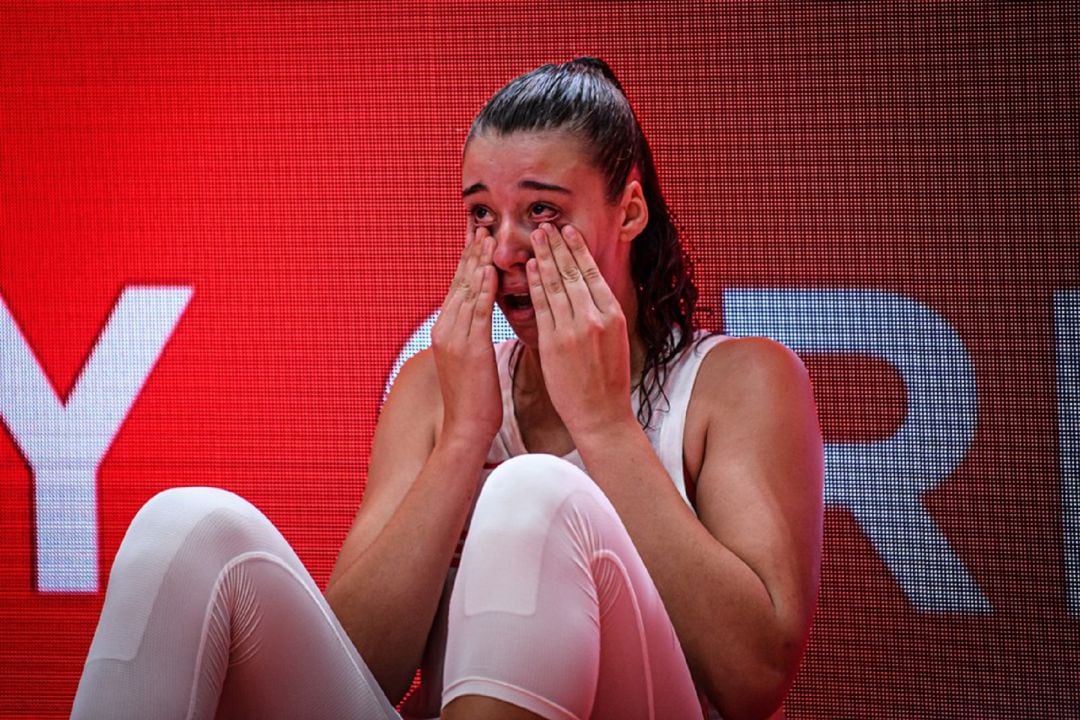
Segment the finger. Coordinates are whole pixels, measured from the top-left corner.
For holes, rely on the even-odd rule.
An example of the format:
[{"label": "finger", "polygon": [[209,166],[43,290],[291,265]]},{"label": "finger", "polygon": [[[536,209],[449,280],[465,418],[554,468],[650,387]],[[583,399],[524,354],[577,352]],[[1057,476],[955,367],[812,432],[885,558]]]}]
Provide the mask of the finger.
[{"label": "finger", "polygon": [[491,341],[492,316],[497,287],[497,275],[493,265],[486,264],[481,266],[481,270],[479,290],[474,304],[472,316],[473,318],[469,333],[470,339],[475,338],[477,342]]},{"label": "finger", "polygon": [[608,311],[617,306],[618,302],[599,269],[581,233],[574,226],[567,225],[562,228],[562,234],[568,249],[572,255],[576,264],[579,269],[585,286],[597,308],[604,312]]},{"label": "finger", "polygon": [[470,227],[466,236],[466,240],[453,275],[444,300],[442,310],[445,311],[452,300],[459,285],[466,276],[466,266],[476,241],[474,230]]},{"label": "finger", "polygon": [[483,228],[476,228],[472,234],[471,241],[463,252],[463,265],[462,270],[464,278],[471,278],[474,269],[479,261],[482,251],[484,240],[487,236],[487,231]]},{"label": "finger", "polygon": [[[451,335],[459,325],[462,312],[462,306],[470,296],[475,294],[478,290],[475,273],[485,242],[490,242],[489,235],[481,229],[474,232],[470,231],[459,265],[459,269],[455,275],[441,309],[437,324],[446,330]],[[469,330],[467,323],[471,321],[470,316],[466,314],[466,321],[459,330],[467,335]]]},{"label": "finger", "polygon": [[490,258],[493,252],[494,240],[487,232],[482,229],[477,231],[472,250],[463,270],[463,277],[455,293],[458,297],[454,309],[456,314],[453,319],[455,330],[468,337],[471,332],[472,317],[477,298],[484,288],[485,268],[490,267],[490,261],[484,263],[484,258]]},{"label": "finger", "polygon": [[466,288],[463,293],[454,327],[460,326],[461,331],[468,337],[472,321],[472,315],[478,298],[483,290],[485,271],[485,267],[478,265],[473,267]]},{"label": "finger", "polygon": [[478,260],[480,265],[493,265],[493,255],[495,247],[495,239],[487,228],[479,228],[477,231],[477,239],[480,243]]},{"label": "finger", "polygon": [[448,301],[461,292],[468,292],[468,287],[472,279],[474,269],[477,265],[484,246],[485,238],[489,237],[487,231],[482,229],[470,230],[456,271],[447,294]]},{"label": "finger", "polygon": [[578,264],[565,236],[565,230],[572,226],[566,225],[561,232],[554,224],[545,223],[540,226],[547,235],[552,255],[561,277],[571,309],[574,314],[585,311],[593,302],[589,289],[584,280],[582,271]]},{"label": "finger", "polygon": [[543,287],[546,303],[555,326],[568,322],[572,319],[573,313],[564,285],[563,280],[553,257],[548,234],[544,229],[537,229],[530,234],[533,245],[535,258],[541,283]]},{"label": "finger", "polygon": [[539,333],[541,338],[554,331],[555,323],[551,313],[544,284],[540,274],[538,261],[535,257],[528,260],[526,264],[526,273],[530,296]]}]

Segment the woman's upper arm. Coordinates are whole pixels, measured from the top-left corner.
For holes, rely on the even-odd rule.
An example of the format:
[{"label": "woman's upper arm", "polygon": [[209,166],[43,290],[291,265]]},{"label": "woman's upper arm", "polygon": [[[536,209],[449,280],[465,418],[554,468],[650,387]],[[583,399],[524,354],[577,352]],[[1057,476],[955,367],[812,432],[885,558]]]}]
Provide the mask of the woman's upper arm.
[{"label": "woman's upper arm", "polygon": [[441,409],[441,397],[431,351],[427,349],[413,356],[402,367],[380,412],[374,436],[365,489],[361,504],[340,551],[328,584],[333,584],[342,571],[372,543],[386,525],[425,463],[433,448]]},{"label": "woman's upper arm", "polygon": [[822,535],[823,471],[822,439],[808,375],[800,359],[784,346],[764,338],[745,338],[722,343],[707,356],[694,393],[706,392],[709,406],[704,455],[698,479],[697,500],[699,517],[710,533],[742,560],[761,579],[771,599],[785,647],[795,642],[799,654],[815,605],[819,579]]}]

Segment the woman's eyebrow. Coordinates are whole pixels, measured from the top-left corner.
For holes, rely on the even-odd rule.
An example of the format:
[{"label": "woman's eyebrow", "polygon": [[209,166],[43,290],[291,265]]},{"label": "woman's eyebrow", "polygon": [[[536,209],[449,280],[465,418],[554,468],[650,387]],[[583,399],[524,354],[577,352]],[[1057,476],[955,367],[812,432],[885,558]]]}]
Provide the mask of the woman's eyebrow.
[{"label": "woman's eyebrow", "polygon": [[[572,191],[561,186],[528,179],[519,181],[518,186],[523,189],[550,191],[570,195]],[[488,190],[487,186],[481,182],[477,182],[463,189],[462,196],[464,198],[476,193]]]},{"label": "woman's eyebrow", "polygon": [[518,183],[519,187],[526,189],[551,191],[566,194],[572,194],[571,190],[557,185],[526,179]]}]

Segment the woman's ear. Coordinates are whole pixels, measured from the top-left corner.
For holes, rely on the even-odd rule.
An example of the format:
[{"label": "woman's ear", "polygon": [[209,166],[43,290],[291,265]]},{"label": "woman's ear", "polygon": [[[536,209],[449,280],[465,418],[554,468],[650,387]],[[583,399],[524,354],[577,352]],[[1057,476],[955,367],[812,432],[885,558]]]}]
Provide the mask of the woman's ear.
[{"label": "woman's ear", "polygon": [[649,218],[648,206],[645,200],[641,184],[638,179],[632,179],[625,188],[621,202],[622,214],[622,222],[620,230],[620,240],[629,242],[636,238],[647,226]]}]

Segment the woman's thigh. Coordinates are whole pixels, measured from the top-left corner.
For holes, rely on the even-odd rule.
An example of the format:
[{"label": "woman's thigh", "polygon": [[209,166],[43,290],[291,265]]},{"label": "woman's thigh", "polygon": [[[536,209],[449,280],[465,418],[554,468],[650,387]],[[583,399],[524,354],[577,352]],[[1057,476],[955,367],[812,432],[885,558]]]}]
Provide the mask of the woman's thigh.
[{"label": "woman's thigh", "polygon": [[247,717],[330,717],[397,718],[303,564],[279,532],[256,508],[234,494],[210,488],[185,488],[163,492],[147,503],[133,521],[114,562],[102,613],[75,699],[73,718],[134,717],[179,718],[223,716]]}]

